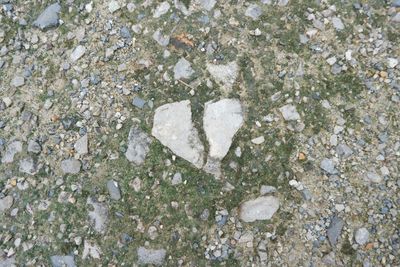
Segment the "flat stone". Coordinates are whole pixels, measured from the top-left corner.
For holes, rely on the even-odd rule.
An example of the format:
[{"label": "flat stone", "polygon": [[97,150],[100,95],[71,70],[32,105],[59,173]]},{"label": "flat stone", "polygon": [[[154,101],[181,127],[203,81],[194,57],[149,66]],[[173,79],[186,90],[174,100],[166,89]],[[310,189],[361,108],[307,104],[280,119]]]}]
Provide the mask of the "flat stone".
[{"label": "flat stone", "polygon": [[241,220],[245,222],[253,222],[257,220],[270,220],[275,213],[279,208],[280,203],[278,198],[271,196],[264,196],[255,199],[244,202],[240,207],[240,213],[239,215]]},{"label": "flat stone", "polygon": [[206,136],[209,143],[210,150],[209,151],[209,157],[214,159],[221,160],[225,157],[229,150],[234,136],[243,124],[243,113],[240,101],[236,99],[223,99],[216,102],[210,101],[205,104],[203,120],[203,125]]},{"label": "flat stone", "polygon": [[341,31],[339,30],[343,30],[345,27],[341,19],[337,17],[333,17],[332,20],[332,24],[335,29]]},{"label": "flat stone", "polygon": [[0,199],[0,214],[3,213],[9,209],[10,209],[13,204],[14,199],[13,198],[12,196],[7,196]]},{"label": "flat stone", "polygon": [[335,164],[333,160],[326,158],[325,158],[321,161],[320,166],[320,168],[329,174],[337,174],[338,172],[335,167]]},{"label": "flat stone", "polygon": [[33,23],[33,26],[40,28],[42,30],[49,29],[47,28],[55,27],[59,25],[59,13],[61,12],[61,8],[60,4],[56,3],[54,3],[46,8],[38,17]]},{"label": "flat stone", "polygon": [[368,242],[369,238],[369,231],[365,228],[359,228],[355,233],[355,241],[360,245],[364,245]]},{"label": "flat stone", "polygon": [[293,121],[300,120],[300,116],[296,109],[297,108],[293,105],[289,104],[288,105],[282,106],[279,110],[286,121]]},{"label": "flat stone", "polygon": [[198,132],[194,127],[192,123],[190,101],[185,99],[184,101],[176,102],[160,106],[155,111],[153,126],[152,131],[152,135],[160,141],[163,145],[168,147],[172,152],[193,164],[198,168],[203,167],[203,158],[204,148],[199,138]]},{"label": "flat stone", "polygon": [[166,46],[169,44],[170,38],[169,36],[163,35],[160,29],[158,29],[153,33],[152,37],[158,44],[165,47]]},{"label": "flat stone", "polygon": [[387,58],[387,64],[389,68],[395,68],[398,64],[398,60],[395,58]]},{"label": "flat stone", "polygon": [[12,163],[14,160],[14,156],[18,153],[22,152],[22,142],[18,141],[13,141],[8,145],[4,154],[2,158],[2,162],[3,164],[8,163]]},{"label": "flat stone", "polygon": [[81,162],[78,160],[74,159],[70,158],[72,159],[67,159],[62,161],[61,164],[61,168],[65,175],[66,174],[77,174],[80,172],[81,166]]},{"label": "flat stone", "polygon": [[344,225],[344,221],[340,218],[336,216],[332,218],[332,220],[329,227],[328,226],[327,233],[328,239],[330,243],[332,246],[336,246],[338,239],[341,233],[342,229]]},{"label": "flat stone", "polygon": [[178,172],[179,173],[175,173],[171,181],[172,186],[173,185],[177,185],[182,183],[182,174]]},{"label": "flat stone", "polygon": [[181,78],[186,79],[190,78],[190,76],[194,74],[194,70],[191,67],[191,65],[189,61],[188,61],[184,58],[180,58],[179,60],[174,67],[173,72],[174,70],[174,79],[176,80],[183,79]]},{"label": "flat stone", "polygon": [[107,206],[103,203],[100,203],[89,197],[87,200],[87,204],[92,206],[94,210],[89,210],[88,213],[88,217],[89,215],[90,222],[96,232],[100,233],[104,233],[107,227],[108,221],[108,210]]},{"label": "flat stone", "polygon": [[273,193],[277,192],[277,190],[274,186],[262,185],[260,189],[260,194],[263,195],[271,193]]},{"label": "flat stone", "polygon": [[161,3],[160,3],[155,10],[153,14],[154,19],[155,18],[158,18],[167,13],[170,8],[170,4],[166,1],[165,1]]},{"label": "flat stone", "polygon": [[88,135],[86,134],[80,138],[75,142],[74,147],[75,151],[80,155],[86,155],[88,152]]},{"label": "flat stone", "polygon": [[25,84],[25,80],[23,76],[14,76],[14,77],[11,81],[10,85],[16,87],[20,87],[24,85]]},{"label": "flat stone", "polygon": [[28,158],[22,159],[19,164],[19,170],[20,172],[32,175],[36,174],[37,170],[37,165],[34,160],[30,157]]},{"label": "flat stone", "polygon": [[109,2],[108,7],[109,11],[112,13],[113,13],[120,9],[120,5],[119,5],[118,1],[113,0]]},{"label": "flat stone", "polygon": [[138,264],[143,265],[147,265],[151,264],[153,265],[160,266],[164,264],[164,262],[166,255],[166,250],[164,249],[148,249],[144,247],[139,247],[137,250],[138,260]]},{"label": "flat stone", "polygon": [[336,152],[338,156],[342,158],[346,158],[350,157],[353,153],[353,150],[345,144],[339,144],[336,148]]},{"label": "flat stone", "polygon": [[140,165],[144,163],[146,156],[150,150],[149,147],[152,141],[150,137],[143,131],[137,126],[133,126],[130,130],[128,137],[128,145],[127,150],[125,153],[125,155],[128,160],[128,161],[132,162],[137,165]]},{"label": "flat stone", "polygon": [[371,171],[367,172],[366,176],[368,181],[372,182],[373,183],[379,183],[383,181],[381,180],[383,180],[381,176],[374,171]]},{"label": "flat stone", "polygon": [[203,10],[210,11],[212,10],[217,2],[216,0],[197,0],[198,4],[200,5]]},{"label": "flat stone", "polygon": [[55,256],[51,256],[50,259],[52,267],[76,267],[76,265],[74,261],[74,256],[70,255],[63,256],[61,255],[53,255]]},{"label": "flat stone", "polygon": [[1,256],[0,259],[0,267],[15,267],[17,266],[16,263],[14,255],[13,257],[5,258],[4,260]]},{"label": "flat stone", "polygon": [[206,64],[207,71],[210,73],[213,78],[222,88],[225,93],[228,93],[232,91],[232,88],[237,78],[239,70],[239,68],[236,62],[232,61],[225,65],[221,64],[217,65],[209,63]]},{"label": "flat stone", "polygon": [[260,136],[258,137],[254,138],[250,141],[254,144],[259,145],[265,142],[265,140],[264,136]]},{"label": "flat stone", "polygon": [[246,10],[245,12],[245,16],[252,18],[254,20],[258,20],[261,15],[262,15],[262,11],[261,7],[256,4],[250,4]]},{"label": "flat stone", "polygon": [[78,60],[85,54],[86,50],[86,48],[84,46],[80,45],[78,45],[73,51],[70,56],[70,58],[72,62],[76,62]]},{"label": "flat stone", "polygon": [[113,180],[109,180],[107,183],[107,188],[111,199],[116,200],[120,200],[121,198],[121,194],[120,189],[117,182]]},{"label": "flat stone", "polygon": [[143,108],[146,103],[147,102],[143,99],[138,97],[134,97],[133,102],[132,100],[132,105],[140,109],[144,109]]},{"label": "flat stone", "polygon": [[28,152],[34,153],[35,154],[39,154],[41,152],[42,148],[40,144],[36,141],[31,139],[30,141],[29,139],[28,146]]}]

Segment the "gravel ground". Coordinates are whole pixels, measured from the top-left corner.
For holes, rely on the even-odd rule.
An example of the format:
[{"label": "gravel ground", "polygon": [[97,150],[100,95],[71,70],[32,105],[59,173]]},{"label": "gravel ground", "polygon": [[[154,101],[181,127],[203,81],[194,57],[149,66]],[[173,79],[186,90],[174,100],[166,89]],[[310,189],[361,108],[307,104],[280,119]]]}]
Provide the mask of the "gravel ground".
[{"label": "gravel ground", "polygon": [[44,0],[0,0],[0,266],[234,266],[400,266],[400,1],[369,0],[363,1],[323,0],[157,0],[70,0],[55,2]]}]

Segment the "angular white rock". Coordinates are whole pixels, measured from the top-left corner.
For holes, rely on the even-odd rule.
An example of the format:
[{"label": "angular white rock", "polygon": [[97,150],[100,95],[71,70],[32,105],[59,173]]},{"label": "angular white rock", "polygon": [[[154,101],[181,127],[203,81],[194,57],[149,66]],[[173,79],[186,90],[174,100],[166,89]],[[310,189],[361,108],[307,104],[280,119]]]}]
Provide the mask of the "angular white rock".
[{"label": "angular white rock", "polygon": [[165,1],[161,3],[160,3],[155,10],[153,14],[154,19],[155,18],[158,18],[163,15],[167,13],[170,8],[170,4],[166,1]]},{"label": "angular white rock", "polygon": [[300,120],[300,116],[296,109],[296,107],[290,104],[289,104],[284,106],[280,108],[279,107],[279,111],[283,114],[282,115],[286,121]]},{"label": "angular white rock", "polygon": [[223,99],[216,102],[211,101],[206,103],[203,120],[203,126],[210,148],[209,156],[215,159],[222,160],[228,152],[231,145],[233,137],[243,124],[243,113],[240,101],[236,99]]},{"label": "angular white rock", "polygon": [[204,148],[198,136],[198,132],[194,127],[192,123],[190,101],[185,99],[184,101],[176,102],[160,106],[155,111],[153,126],[152,131],[152,135],[160,141],[163,145],[168,147],[172,152],[193,164],[200,169],[203,165],[204,160],[203,158]]},{"label": "angular white rock", "polygon": [[207,62],[206,67],[208,71],[217,83],[221,86],[224,91],[224,92],[228,93],[231,91],[234,84],[238,75],[239,69],[238,64],[234,61],[232,61],[225,65],[219,64],[221,65],[217,65],[208,63]]},{"label": "angular white rock", "polygon": [[70,56],[71,61],[75,62],[76,61],[80,59],[85,53],[86,52],[86,48],[83,46],[82,45],[78,45],[73,51]]},{"label": "angular white rock", "polygon": [[242,221],[247,222],[253,222],[257,220],[268,220],[272,218],[272,217],[279,208],[280,203],[278,198],[271,196],[265,196],[244,202],[240,207],[240,212],[239,216]]},{"label": "angular white rock", "polygon": [[193,73],[194,75],[194,71],[191,67],[191,65],[189,61],[188,61],[184,58],[180,58],[179,60],[174,67],[174,79],[177,80],[182,79],[180,78],[188,79]]},{"label": "angular white rock", "polygon": [[84,155],[88,153],[88,136],[86,133],[84,136],[77,140],[75,144],[74,143],[74,148],[77,153],[81,155]]}]

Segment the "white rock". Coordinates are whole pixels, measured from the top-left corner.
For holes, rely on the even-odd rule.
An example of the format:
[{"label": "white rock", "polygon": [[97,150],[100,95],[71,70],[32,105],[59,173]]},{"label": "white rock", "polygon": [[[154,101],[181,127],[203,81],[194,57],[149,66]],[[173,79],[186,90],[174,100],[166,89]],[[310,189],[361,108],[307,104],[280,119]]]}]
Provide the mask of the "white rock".
[{"label": "white rock", "polygon": [[66,174],[78,174],[81,168],[81,162],[78,160],[71,158],[72,159],[67,159],[62,161],[61,163],[61,167],[62,171]]},{"label": "white rock", "polygon": [[161,3],[160,3],[155,10],[153,14],[154,19],[155,18],[158,18],[163,15],[167,13],[170,8],[170,4],[166,1],[165,1]]},{"label": "white rock", "polygon": [[113,13],[121,8],[120,7],[120,6],[118,2],[114,0],[110,1],[112,2],[109,2],[108,8],[111,13]]},{"label": "white rock", "polygon": [[166,250],[164,249],[148,249],[144,247],[139,247],[137,250],[138,259],[138,263],[142,265],[150,265],[148,264],[159,266],[163,265],[165,257],[166,257]]},{"label": "white rock", "polygon": [[12,80],[10,84],[12,86],[16,87],[20,87],[24,85],[25,84],[25,80],[23,76],[15,76]]},{"label": "white rock", "polygon": [[389,68],[395,68],[398,64],[398,60],[395,58],[388,58],[387,60],[387,64]]},{"label": "white rock", "polygon": [[216,159],[222,160],[228,152],[231,145],[233,137],[243,124],[243,114],[240,101],[236,99],[223,99],[216,102],[210,101],[205,104],[203,123],[204,130],[208,140],[210,147],[209,157]]},{"label": "white rock", "polygon": [[86,240],[84,242],[84,248],[82,254],[82,259],[86,259],[89,256],[94,259],[100,259],[101,254],[102,254],[101,250],[97,245],[90,242]]},{"label": "white rock", "polygon": [[191,75],[194,74],[194,70],[191,67],[191,65],[189,61],[188,61],[184,58],[180,58],[179,60],[174,67],[174,79],[177,80],[181,79],[182,78],[186,79],[190,78]]},{"label": "white rock", "polygon": [[198,4],[202,7],[201,8],[207,11],[211,11],[214,7],[216,3],[216,0],[197,0]]},{"label": "white rock", "polygon": [[253,139],[250,141],[254,144],[259,145],[265,142],[265,140],[264,136],[260,136],[258,137]]},{"label": "white rock", "polygon": [[219,64],[221,65],[216,65],[208,63],[207,62],[206,67],[208,71],[214,79],[222,88],[225,93],[230,93],[238,75],[239,69],[238,64],[234,61],[232,61],[225,65]]},{"label": "white rock", "polygon": [[326,60],[328,64],[332,66],[333,65],[335,64],[337,60],[336,57],[331,57]]},{"label": "white rock", "polygon": [[240,219],[246,222],[253,222],[257,220],[268,220],[272,218],[272,217],[279,208],[280,203],[278,198],[271,196],[264,196],[243,203],[240,207]]},{"label": "white rock", "polygon": [[262,14],[262,9],[256,4],[250,4],[246,10],[245,12],[245,16],[252,18],[254,20],[258,20],[258,19]]},{"label": "white rock", "polygon": [[85,54],[86,50],[86,48],[84,46],[80,45],[78,45],[73,51],[70,56],[71,61],[74,62],[78,60]]},{"label": "white rock", "polygon": [[14,156],[22,151],[22,142],[18,141],[13,141],[8,145],[6,150],[2,158],[2,163],[12,163],[14,160]]},{"label": "white rock", "polygon": [[108,210],[107,206],[103,203],[96,202],[96,201],[89,197],[87,200],[87,204],[92,206],[93,208],[91,211],[90,209],[88,213],[90,221],[90,222],[96,232],[100,233],[104,233],[106,229],[108,221]]},{"label": "white rock", "polygon": [[279,111],[283,114],[282,115],[286,121],[292,121],[299,120],[300,118],[300,116],[296,109],[296,107],[290,104],[284,106],[280,108],[279,107]]},{"label": "white rock", "polygon": [[9,209],[10,209],[13,204],[14,200],[12,196],[7,196],[5,197],[0,199],[0,214],[3,213]]},{"label": "white rock", "polygon": [[369,171],[371,172],[367,172],[366,176],[368,181],[375,183],[379,183],[382,182],[382,177],[379,175],[374,171]]},{"label": "white rock", "polygon": [[341,19],[337,17],[333,17],[332,20],[333,27],[337,30],[343,30],[345,27]]},{"label": "white rock", "polygon": [[80,155],[86,155],[88,152],[88,136],[86,133],[84,136],[77,140],[75,144],[74,143],[74,148],[76,152]]},{"label": "white rock", "polygon": [[163,105],[155,109],[154,121],[152,131],[152,135],[160,141],[164,145],[171,149],[172,152],[190,162],[200,169],[203,165],[204,160],[203,158],[204,148],[200,141],[197,130],[193,126],[191,115],[190,100],[186,100]]},{"label": "white rock", "polygon": [[369,231],[365,228],[361,228],[357,230],[355,234],[355,240],[359,245],[363,245],[367,243],[369,238]]}]

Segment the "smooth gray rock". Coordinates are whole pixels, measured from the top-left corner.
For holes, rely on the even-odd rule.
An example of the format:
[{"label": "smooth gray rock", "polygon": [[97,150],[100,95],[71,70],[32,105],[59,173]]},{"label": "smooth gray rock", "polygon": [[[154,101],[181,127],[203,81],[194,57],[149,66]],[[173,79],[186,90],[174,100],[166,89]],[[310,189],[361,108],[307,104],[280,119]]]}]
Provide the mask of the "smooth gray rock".
[{"label": "smooth gray rock", "polygon": [[159,45],[163,46],[167,46],[169,44],[170,38],[169,36],[165,35],[163,35],[160,29],[158,29],[153,33],[152,37]]},{"label": "smooth gray rock", "polygon": [[198,168],[202,168],[204,160],[203,158],[204,148],[199,138],[198,131],[193,127],[191,109],[189,100],[182,101],[163,105],[156,109],[153,122],[152,135],[160,141],[163,145],[168,147],[172,152],[193,164]]},{"label": "smooth gray rock", "polygon": [[14,255],[13,257],[2,259],[0,256],[0,267],[17,267]]},{"label": "smooth gray rock", "polygon": [[281,113],[283,117],[286,121],[293,121],[300,120],[300,116],[296,109],[297,108],[293,105],[289,104],[288,105],[282,106],[279,110]]},{"label": "smooth gray rock", "polygon": [[25,158],[20,161],[19,166],[19,170],[20,172],[28,174],[33,175],[37,172],[37,165],[35,161],[30,157],[29,158]]},{"label": "smooth gray rock", "polygon": [[55,255],[50,257],[52,267],[76,267],[76,265],[74,261],[74,256],[70,255],[63,256],[59,255]]},{"label": "smooth gray rock", "polygon": [[333,160],[326,158],[325,158],[321,161],[320,166],[320,168],[329,174],[337,174],[338,172],[335,167],[335,164]]},{"label": "smooth gray rock", "polygon": [[226,94],[232,91],[232,88],[237,78],[239,70],[239,67],[235,61],[232,61],[227,64],[221,64],[217,65],[209,63],[206,64],[207,71],[209,72],[215,81],[222,89]]},{"label": "smooth gray rock", "polygon": [[13,142],[9,143],[4,154],[2,158],[2,163],[12,163],[14,160],[14,156],[22,151],[22,142],[18,141],[11,141]]},{"label": "smooth gray rock", "polygon": [[125,153],[125,155],[128,160],[128,161],[132,162],[137,165],[140,165],[144,163],[146,156],[148,153],[150,149],[149,147],[152,141],[150,137],[137,126],[133,126],[130,130],[128,138],[128,145],[127,150]]},{"label": "smooth gray rock", "polygon": [[153,16],[154,18],[158,18],[167,13],[170,8],[170,4],[166,1],[165,1],[161,3],[160,3],[154,11]]},{"label": "smooth gray rock", "polygon": [[217,2],[216,0],[197,0],[198,4],[202,7],[201,8],[207,11],[211,11],[214,7]]},{"label": "smooth gray rock", "polygon": [[244,202],[240,207],[240,212],[239,216],[242,221],[247,222],[253,222],[257,220],[270,220],[277,210],[279,209],[280,203],[278,198],[271,196],[264,196],[255,199]]},{"label": "smooth gray rock", "polygon": [[344,225],[344,221],[340,218],[336,216],[332,218],[332,220],[329,227],[328,226],[327,233],[328,239],[330,243],[332,246],[336,246],[337,242],[342,230]]},{"label": "smooth gray rock", "polygon": [[277,192],[277,190],[274,186],[262,185],[260,189],[260,194],[263,195]]},{"label": "smooth gray rock", "polygon": [[383,181],[381,180],[383,180],[381,176],[374,171],[371,171],[367,172],[366,176],[368,181],[372,182],[373,183],[379,183]]},{"label": "smooth gray rock", "polygon": [[0,214],[3,213],[9,209],[10,209],[13,204],[14,200],[12,196],[7,196],[5,197],[0,199]]},{"label": "smooth gray rock", "polygon": [[61,8],[60,4],[56,3],[54,3],[46,8],[33,23],[33,25],[41,29],[42,30],[53,27],[58,26],[59,22],[59,13],[61,12]]},{"label": "smooth gray rock", "polygon": [[173,72],[174,70],[174,79],[176,80],[183,79],[181,78],[186,79],[190,78],[190,76],[194,74],[194,70],[191,67],[191,65],[189,61],[188,61],[184,58],[180,58],[179,60],[174,67]]},{"label": "smooth gray rock", "polygon": [[90,222],[96,232],[104,234],[107,227],[108,221],[108,214],[109,214],[107,206],[103,203],[100,203],[89,197],[87,200],[88,205],[93,207],[93,209],[88,211],[88,215],[90,220]]},{"label": "smooth gray rock", "polygon": [[148,249],[144,247],[139,247],[137,250],[138,260],[138,264],[143,265],[154,264],[152,265],[160,266],[164,264],[164,262],[166,255],[166,250],[164,249]]},{"label": "smooth gray rock", "polygon": [[78,160],[71,158],[72,159],[67,159],[62,161],[61,164],[61,168],[65,175],[66,174],[77,174],[80,172],[81,166],[81,162]]},{"label": "smooth gray rock", "polygon": [[369,238],[369,231],[365,228],[359,228],[355,233],[355,241],[360,245],[364,245],[368,242]]},{"label": "smooth gray rock", "polygon": [[111,199],[116,200],[120,200],[121,198],[121,194],[119,186],[117,182],[113,180],[109,180],[107,183],[107,188]]}]

